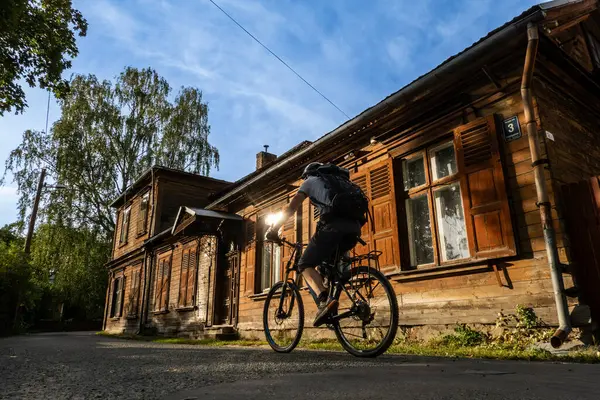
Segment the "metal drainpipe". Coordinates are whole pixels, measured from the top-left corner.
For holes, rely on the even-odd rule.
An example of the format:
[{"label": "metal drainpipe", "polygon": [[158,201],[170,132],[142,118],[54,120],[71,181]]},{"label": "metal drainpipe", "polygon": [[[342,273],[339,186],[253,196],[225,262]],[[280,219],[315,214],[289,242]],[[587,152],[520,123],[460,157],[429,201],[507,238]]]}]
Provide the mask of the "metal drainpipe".
[{"label": "metal drainpipe", "polygon": [[533,103],[532,88],[532,82],[539,40],[538,24],[528,23],[528,43],[521,88],[529,145],[534,173],[537,196],[537,204],[540,212],[553,288],[559,323],[559,327],[552,337],[551,342],[552,347],[559,348],[572,330],[567,301],[564,291],[564,284],[562,276],[562,266],[559,260],[556,244],[556,237],[552,222],[551,209],[544,173],[544,165],[548,164],[548,159],[540,158],[540,148]]}]

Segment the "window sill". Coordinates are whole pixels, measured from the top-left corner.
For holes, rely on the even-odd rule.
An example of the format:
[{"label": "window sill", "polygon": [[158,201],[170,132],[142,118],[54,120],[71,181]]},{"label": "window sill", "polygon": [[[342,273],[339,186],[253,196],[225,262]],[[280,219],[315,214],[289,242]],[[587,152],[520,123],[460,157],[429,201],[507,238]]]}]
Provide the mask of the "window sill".
[{"label": "window sill", "polygon": [[156,315],[166,314],[170,312],[169,310],[160,310],[156,311],[151,312],[153,313],[151,314]]},{"label": "window sill", "polygon": [[119,321],[121,318],[122,317],[110,317],[110,321]]},{"label": "window sill", "polygon": [[127,240],[126,242],[120,243],[118,247],[119,249],[124,247],[128,244]]},{"label": "window sill", "polygon": [[138,319],[138,315],[136,314],[129,314],[131,315],[127,315],[126,318],[126,319],[131,320]]},{"label": "window sill", "polygon": [[481,263],[481,261],[477,264],[470,264],[466,263],[454,265],[436,266],[424,268],[399,271],[386,274],[387,277],[393,281],[400,282],[429,279],[458,274],[463,273],[468,273],[490,271],[493,269],[488,262]]},{"label": "window sill", "polygon": [[247,296],[249,298],[255,301],[260,301],[265,300],[268,294],[268,290],[267,292],[259,293]]},{"label": "window sill", "polygon": [[147,230],[136,234],[136,239],[138,239],[144,236],[148,233]]},{"label": "window sill", "polygon": [[186,306],[184,307],[179,307],[175,309],[178,312],[185,312],[197,310],[197,306]]}]

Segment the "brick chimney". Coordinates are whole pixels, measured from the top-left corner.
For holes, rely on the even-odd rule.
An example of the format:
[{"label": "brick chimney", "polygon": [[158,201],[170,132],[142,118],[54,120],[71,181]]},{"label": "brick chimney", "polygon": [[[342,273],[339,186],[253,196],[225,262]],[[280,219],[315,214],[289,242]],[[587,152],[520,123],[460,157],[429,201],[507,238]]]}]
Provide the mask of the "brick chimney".
[{"label": "brick chimney", "polygon": [[277,157],[276,155],[268,152],[268,145],[264,145],[265,150],[258,153],[257,152],[256,161],[256,169],[258,170],[269,164],[274,161]]}]

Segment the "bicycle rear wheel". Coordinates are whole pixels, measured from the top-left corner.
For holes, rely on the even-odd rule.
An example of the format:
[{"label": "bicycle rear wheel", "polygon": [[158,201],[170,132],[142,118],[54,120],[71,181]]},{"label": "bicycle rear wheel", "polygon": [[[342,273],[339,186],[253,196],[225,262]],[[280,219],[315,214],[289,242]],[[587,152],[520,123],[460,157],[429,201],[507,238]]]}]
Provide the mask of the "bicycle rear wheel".
[{"label": "bicycle rear wheel", "polygon": [[264,305],[263,318],[263,322],[266,339],[273,350],[282,353],[289,353],[296,347],[300,340],[303,332],[304,320],[304,312],[302,298],[296,286],[288,283],[279,282],[271,288],[268,294]]},{"label": "bicycle rear wheel", "polygon": [[384,275],[376,269],[362,266],[353,268],[350,272],[351,277],[345,284],[339,296],[338,316],[343,318],[337,319],[333,325],[337,338],[346,351],[357,357],[375,357],[385,352],[392,343],[396,335],[399,321],[397,299],[393,287]]}]

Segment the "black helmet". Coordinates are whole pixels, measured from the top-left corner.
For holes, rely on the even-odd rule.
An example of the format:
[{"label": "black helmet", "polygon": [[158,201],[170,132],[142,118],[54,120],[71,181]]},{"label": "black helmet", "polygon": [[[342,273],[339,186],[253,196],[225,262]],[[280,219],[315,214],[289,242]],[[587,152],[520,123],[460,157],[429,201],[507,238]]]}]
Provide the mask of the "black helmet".
[{"label": "black helmet", "polygon": [[315,174],[318,168],[319,168],[324,165],[323,164],[319,162],[312,162],[306,166],[301,177],[302,179],[306,179],[306,178]]}]

